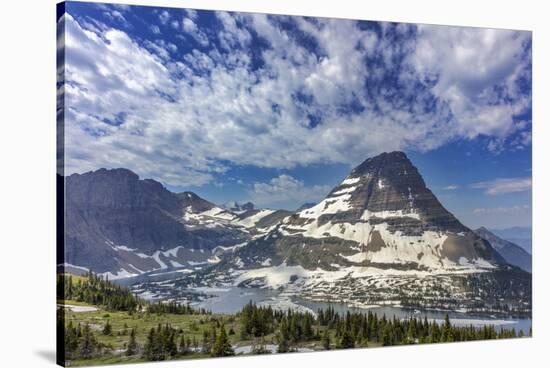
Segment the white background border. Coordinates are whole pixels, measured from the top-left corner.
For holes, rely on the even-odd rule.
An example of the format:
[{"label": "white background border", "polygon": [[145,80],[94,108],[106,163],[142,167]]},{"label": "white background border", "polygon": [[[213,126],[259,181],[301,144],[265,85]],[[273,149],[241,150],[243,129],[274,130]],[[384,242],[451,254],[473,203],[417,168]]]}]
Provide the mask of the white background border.
[{"label": "white background border", "polygon": [[[55,0],[11,1],[2,3],[0,19],[1,54],[0,153],[2,173],[0,179],[0,319],[0,367],[41,367],[54,365],[55,347],[55,33]],[[533,243],[534,297],[533,339],[445,344],[315,353],[178,362],[143,364],[139,367],[252,367],[311,366],[320,367],[365,366],[450,367],[517,367],[546,365],[550,345],[549,266],[549,215],[545,209],[550,208],[549,145],[550,77],[550,29],[544,1],[463,0],[457,1],[399,0],[367,1],[339,0],[334,1],[276,0],[128,0],[134,4],[276,13],[376,20],[521,29],[533,31],[533,138],[534,156],[533,179],[534,239]]]}]

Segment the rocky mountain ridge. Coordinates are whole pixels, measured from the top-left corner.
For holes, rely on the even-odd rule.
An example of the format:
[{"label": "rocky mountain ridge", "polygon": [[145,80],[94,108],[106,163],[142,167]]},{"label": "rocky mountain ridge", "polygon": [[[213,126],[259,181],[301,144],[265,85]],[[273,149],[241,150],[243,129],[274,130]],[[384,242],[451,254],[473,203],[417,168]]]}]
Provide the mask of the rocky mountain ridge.
[{"label": "rocky mountain ridge", "polygon": [[355,169],[319,203],[287,217],[274,229],[263,237],[251,241],[234,255],[234,259],[225,263],[240,268],[253,268],[269,262],[276,265],[302,266],[310,271],[317,268],[333,271],[352,266],[420,270],[463,269],[491,268],[505,263],[504,259],[493,249],[489,243],[464,225],[442,206],[435,196],[426,186],[424,181],[416,168],[402,151],[382,154],[366,160]]},{"label": "rocky mountain ridge", "polygon": [[493,247],[505,260],[508,264],[514,265],[528,272],[532,272],[532,257],[528,252],[518,245],[499,237],[484,227],[480,227],[474,231],[481,237],[489,242]]},{"label": "rocky mountain ridge", "polygon": [[68,267],[92,270],[115,278],[132,276],[152,271],[188,266],[197,268],[218,262],[216,249],[228,248],[247,241],[258,231],[255,227],[256,222],[262,220],[265,226],[270,226],[269,218],[277,218],[276,211],[249,210],[238,214],[222,208],[191,192],[172,193],[155,180],[141,179],[132,171],[125,169],[100,169],[93,172],[74,174],[64,178],[65,195],[64,214],[65,237],[61,260]]}]

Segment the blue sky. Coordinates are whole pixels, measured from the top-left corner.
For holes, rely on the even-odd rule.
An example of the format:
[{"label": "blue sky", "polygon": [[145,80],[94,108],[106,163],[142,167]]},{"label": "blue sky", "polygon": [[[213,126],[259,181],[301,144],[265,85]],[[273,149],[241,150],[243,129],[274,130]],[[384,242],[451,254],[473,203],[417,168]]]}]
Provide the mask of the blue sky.
[{"label": "blue sky", "polygon": [[144,178],[155,178],[174,191],[191,190],[216,203],[250,200],[262,207],[294,209],[303,203],[318,201],[364,159],[385,151],[404,150],[442,203],[468,226],[506,227],[531,225],[531,36],[530,32],[345,20],[69,2],[59,24],[59,47],[65,51],[64,87],[58,91],[65,99],[65,173],[126,166]]}]

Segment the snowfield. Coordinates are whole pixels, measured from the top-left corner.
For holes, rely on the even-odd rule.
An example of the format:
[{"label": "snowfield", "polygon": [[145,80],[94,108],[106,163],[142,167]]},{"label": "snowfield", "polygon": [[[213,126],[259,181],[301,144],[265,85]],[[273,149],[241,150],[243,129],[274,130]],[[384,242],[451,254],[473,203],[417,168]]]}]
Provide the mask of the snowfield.
[{"label": "snowfield", "polygon": [[98,308],[91,306],[81,306],[66,304],[57,304],[58,309],[59,308],[65,308],[71,310],[71,311],[76,313],[89,312],[93,312],[98,310]]}]

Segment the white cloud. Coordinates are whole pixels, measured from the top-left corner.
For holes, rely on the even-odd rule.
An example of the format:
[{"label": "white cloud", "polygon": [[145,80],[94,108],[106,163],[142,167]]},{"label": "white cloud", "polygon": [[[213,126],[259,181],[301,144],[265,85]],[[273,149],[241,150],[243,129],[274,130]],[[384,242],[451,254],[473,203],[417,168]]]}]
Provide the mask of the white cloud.
[{"label": "white cloud", "polygon": [[146,40],[143,45],[149,50],[154,53],[162,59],[166,60],[171,57],[170,52],[175,53],[178,49],[176,45],[172,43],[161,40],[156,40],[153,42]]},{"label": "white cloud", "polygon": [[444,187],[443,190],[446,190],[451,191],[459,189],[459,186],[457,185],[451,185]]},{"label": "white cloud", "polygon": [[510,193],[521,192],[531,190],[532,184],[532,179],[529,177],[522,177],[518,178],[499,178],[489,181],[479,182],[471,185],[473,188],[484,189],[486,194],[492,195],[496,195]]},{"label": "white cloud", "polygon": [[289,175],[283,174],[274,178],[267,183],[255,183],[253,189],[250,193],[251,201],[260,206],[266,205],[275,206],[283,204],[294,203],[299,205],[306,202],[317,201],[321,200],[331,189],[329,186],[323,185],[306,186],[302,181],[296,179]]},{"label": "white cloud", "polygon": [[157,34],[157,35],[161,33],[160,30],[160,29],[156,24],[155,26],[154,24],[150,26],[151,31],[155,34]]},{"label": "white cloud", "polygon": [[159,18],[160,22],[164,25],[167,24],[167,23],[171,17],[172,16],[168,13],[169,12],[165,10],[161,12],[160,11]]},{"label": "white cloud", "polygon": [[520,212],[526,212],[530,211],[530,207],[526,205],[521,206],[502,207],[486,208],[475,208],[472,212],[476,215],[482,215],[503,214],[512,214]]},{"label": "white cloud", "polygon": [[415,52],[411,56],[411,63],[423,78],[434,80],[433,93],[448,105],[454,117],[453,131],[458,135],[473,138],[482,135],[493,137],[489,144],[489,149],[498,153],[505,141],[511,134],[524,128],[523,122],[516,122],[514,116],[522,113],[530,106],[531,100],[530,95],[521,94],[518,82],[522,77],[530,81],[530,57],[526,48],[531,38],[531,33],[505,30],[485,29],[466,27],[456,27],[421,25],[418,29],[418,36]]},{"label": "white cloud", "polygon": [[[461,35],[445,31],[446,27],[436,28],[443,33],[439,36],[426,27],[421,30],[418,43],[412,38],[396,43],[388,34],[395,32],[405,35],[414,31],[414,26],[382,24],[382,34],[359,28],[355,21],[323,19],[288,18],[316,48],[307,47],[296,39],[296,33],[286,31],[269,16],[258,14],[215,13],[221,27],[214,35],[222,47],[216,48],[196,22],[196,14],[187,12],[181,23],[182,35],[190,35],[208,49],[195,50],[176,58],[177,47],[164,41],[138,41],[119,30],[95,26],[94,31],[67,15],[66,102],[66,124],[67,172],[79,172],[104,167],[128,167],[144,177],[150,177],[171,185],[200,185],[211,181],[217,173],[228,170],[223,162],[281,169],[316,163],[340,163],[355,164],[378,152],[402,149],[432,150],[458,137],[471,138],[483,133],[494,139],[498,147],[518,126],[509,121],[510,114],[529,102],[524,99],[509,106],[494,100],[489,87],[494,84],[502,85],[508,95],[521,100],[513,82],[526,70],[516,55],[527,33],[506,33],[487,42],[499,63],[481,51],[485,58],[468,58],[472,49],[487,47],[471,37],[472,45],[457,43]],[[270,47],[254,55],[249,46],[255,33]],[[468,71],[446,59],[460,57],[485,71]],[[392,89],[379,81],[398,70],[398,88]],[[418,89],[419,80],[438,75],[437,83],[430,89]],[[166,11],[158,13],[161,24],[180,23]],[[447,43],[469,48],[458,56],[447,47]],[[367,55],[379,57],[378,63],[366,68]],[[341,111],[352,105],[361,106],[355,112]],[[254,57],[262,62],[252,69]],[[525,136],[520,144],[527,144],[531,136]],[[460,73],[465,73],[466,82],[460,82]],[[473,116],[477,119],[475,124],[466,119]],[[440,99],[432,103],[434,92]],[[319,120],[312,125],[311,116]],[[434,108],[424,109],[430,102]]]},{"label": "white cloud", "polygon": [[194,22],[192,19],[184,17],[182,21],[182,29],[197,41],[200,45],[204,47],[209,45],[209,41],[207,36],[202,32]]},{"label": "white cloud", "polygon": [[196,10],[192,9],[184,9],[185,12],[190,19],[195,20],[196,20],[198,16],[198,12]]},{"label": "white cloud", "polygon": [[109,13],[108,14],[113,18],[124,24],[128,24],[126,19],[122,14],[122,13],[116,10]]}]

